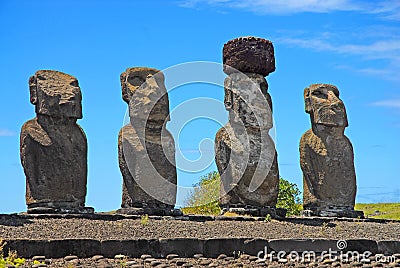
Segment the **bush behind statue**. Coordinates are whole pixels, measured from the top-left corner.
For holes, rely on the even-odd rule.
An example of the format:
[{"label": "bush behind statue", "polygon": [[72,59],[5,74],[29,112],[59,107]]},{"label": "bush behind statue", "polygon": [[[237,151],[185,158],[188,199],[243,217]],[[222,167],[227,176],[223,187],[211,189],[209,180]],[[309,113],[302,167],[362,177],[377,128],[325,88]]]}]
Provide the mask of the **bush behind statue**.
[{"label": "bush behind statue", "polygon": [[287,213],[286,214],[287,216],[294,215],[300,215],[302,208],[300,196],[301,192],[300,191],[295,183],[291,183],[288,181],[282,178],[280,178],[279,185],[279,189],[277,207],[287,209]]},{"label": "bush behind statue", "polygon": [[220,176],[218,172],[215,171],[201,177],[200,178],[199,182],[193,185],[194,188],[188,196],[185,202],[186,207],[182,209],[183,213],[188,214],[213,215],[218,215],[221,210],[218,204],[219,193],[220,189]]},{"label": "bush behind statue", "polygon": [[[181,210],[186,214],[215,215],[219,215],[221,210],[218,204],[219,193],[220,189],[220,176],[218,172],[214,171],[207,174],[201,177],[198,183],[193,185],[194,189],[189,194],[185,202],[185,207]],[[300,191],[295,183],[292,183],[280,177],[278,201],[277,207],[287,209],[287,215],[299,215],[302,208],[300,201]]]}]

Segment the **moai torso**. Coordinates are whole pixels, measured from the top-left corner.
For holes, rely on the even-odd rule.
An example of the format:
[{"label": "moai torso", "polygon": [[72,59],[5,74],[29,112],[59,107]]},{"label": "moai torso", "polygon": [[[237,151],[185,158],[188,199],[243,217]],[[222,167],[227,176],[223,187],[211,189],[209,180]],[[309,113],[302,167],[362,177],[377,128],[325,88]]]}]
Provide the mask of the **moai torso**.
[{"label": "moai torso", "polygon": [[77,80],[72,76],[56,71],[38,71],[30,80],[31,101],[36,107],[37,117],[25,123],[21,129],[20,145],[21,160],[26,177],[26,202],[28,206],[28,212],[38,208],[59,209],[63,210],[83,208],[85,203],[87,175],[87,143],[85,134],[76,122],[77,118],[82,118],[81,95]]},{"label": "moai torso", "polygon": [[120,132],[118,141],[119,149],[119,163],[121,172],[123,176],[123,187],[122,208],[144,208],[147,214],[171,214],[176,200],[176,188],[177,178],[175,164],[175,148],[172,136],[165,127],[166,123],[169,119],[168,97],[164,84],[164,77],[158,70],[147,68],[130,68],[120,76],[124,100],[129,104],[131,123],[123,127]]},{"label": "moai torso", "polygon": [[350,210],[354,209],[356,190],[356,178],[354,166],[354,157],[352,145],[349,140],[344,134],[344,130],[348,125],[345,107],[339,96],[339,92],[337,88],[331,85],[323,84],[315,84],[305,89],[304,95],[306,104],[306,112],[310,114],[312,128],[302,135],[300,143],[300,162],[303,173],[303,185],[304,189],[303,198],[303,203],[304,209],[310,209],[313,213],[318,214],[322,211],[331,209]]},{"label": "moai torso", "polygon": [[[220,202],[221,207],[249,206],[254,207],[274,207],[277,201],[279,182],[279,176],[275,146],[269,132],[273,125],[272,120],[272,107],[271,98],[268,92],[268,84],[264,77],[275,69],[272,43],[263,39],[249,37],[247,38],[239,38],[228,42],[224,47],[224,63],[230,63],[224,66],[224,70],[228,75],[224,82],[225,94],[225,105],[229,113],[229,122],[217,132],[215,142],[216,162],[218,170],[221,175],[221,185]],[[243,57],[243,51],[247,51],[247,57]],[[239,71],[247,72],[241,74]]]},{"label": "moai torso", "polygon": [[119,163],[121,172],[123,176],[123,189],[122,208],[136,207],[140,208],[144,207],[149,208],[173,208],[176,200],[176,191],[168,191],[173,185],[165,186],[162,180],[151,180],[155,177],[150,177],[156,170],[161,177],[170,183],[176,185],[177,181],[176,168],[168,159],[174,159],[175,155],[174,141],[170,133],[166,133],[162,145],[161,137],[146,137],[146,141],[140,137],[131,125],[127,125],[121,129],[119,136]]}]

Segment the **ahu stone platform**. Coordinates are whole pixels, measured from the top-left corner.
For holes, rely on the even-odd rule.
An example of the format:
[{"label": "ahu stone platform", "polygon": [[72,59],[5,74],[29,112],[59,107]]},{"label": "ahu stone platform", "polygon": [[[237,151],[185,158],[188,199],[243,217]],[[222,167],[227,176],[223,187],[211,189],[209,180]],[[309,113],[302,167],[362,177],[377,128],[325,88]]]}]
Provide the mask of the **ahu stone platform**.
[{"label": "ahu stone platform", "polygon": [[[162,258],[170,254],[176,254],[182,257],[192,257],[196,254],[201,254],[205,257],[215,258],[221,254],[232,256],[240,252],[255,256],[262,250],[274,251],[297,252],[313,251],[319,253],[330,249],[340,252],[352,251],[391,254],[400,253],[400,221],[388,220],[366,219],[306,217],[296,217],[279,220],[266,221],[260,217],[240,217],[187,215],[175,217],[169,216],[148,216],[108,214],[94,213],[96,214],[44,214],[38,215],[22,214],[0,215],[0,237],[6,242],[5,253],[10,249],[17,250],[19,256],[29,258],[40,255],[49,258],[59,258],[70,255],[86,258],[98,255],[110,258],[120,254],[133,258],[137,258],[144,254],[148,254],[155,258]],[[338,249],[339,241],[345,241],[346,248]]]}]

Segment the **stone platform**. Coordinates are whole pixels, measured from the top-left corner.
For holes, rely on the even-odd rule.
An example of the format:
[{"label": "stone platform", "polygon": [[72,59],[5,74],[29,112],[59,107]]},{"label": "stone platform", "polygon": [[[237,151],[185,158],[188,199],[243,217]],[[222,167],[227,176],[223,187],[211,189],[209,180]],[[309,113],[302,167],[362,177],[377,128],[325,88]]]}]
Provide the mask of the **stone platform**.
[{"label": "stone platform", "polygon": [[278,252],[283,251],[286,253],[295,252],[300,253],[313,251],[317,254],[334,251],[337,253],[356,252],[363,253],[367,251],[373,254],[383,254],[388,255],[400,253],[400,241],[378,241],[361,239],[347,240],[347,247],[343,249],[338,249],[337,245],[340,240],[320,239],[275,239],[271,240],[252,238],[212,238],[208,239],[186,238],[164,239],[144,239],[120,240],[71,239],[57,240],[37,240],[23,239],[5,240],[6,244],[4,251],[12,250],[16,250],[19,256],[27,258],[31,258],[34,256],[45,256],[48,258],[61,258],[70,255],[75,255],[79,257],[84,258],[100,255],[110,258],[120,254],[134,258],[137,258],[144,254],[148,254],[156,258],[166,257],[169,254],[176,254],[182,257],[192,257],[196,254],[201,254],[206,257],[211,258],[215,258],[222,254],[229,256],[233,256],[240,252],[254,256],[257,256],[261,252]]},{"label": "stone platform", "polygon": [[336,208],[331,208],[319,211],[308,210],[304,210],[300,213],[304,216],[309,217],[315,216],[326,217],[337,217],[354,218],[358,218],[363,219],[364,217],[364,212],[362,211],[348,209]]},{"label": "stone platform", "polygon": [[33,208],[28,208],[27,213],[30,214],[79,214],[93,214],[94,212],[94,208],[92,207],[71,208],[62,208],[44,207],[31,207]]},{"label": "stone platform", "polygon": [[117,210],[116,212],[117,214],[128,215],[145,215],[164,216],[183,216],[183,214],[181,210],[177,209],[173,209],[153,208],[137,208],[131,207],[133,208],[122,208]]},{"label": "stone platform", "polygon": [[344,252],[353,251],[389,254],[400,253],[400,221],[371,219],[337,218],[303,217],[291,217],[280,220],[265,221],[264,217],[243,217],[189,215],[179,216],[148,216],[98,213],[90,214],[23,214],[0,215],[0,237],[7,243],[3,251],[17,250],[19,256],[29,258],[40,255],[50,258],[59,258],[69,255],[74,255],[84,258],[100,255],[109,258],[122,254],[136,259],[143,254],[149,254],[155,258],[161,258],[173,253],[183,257],[192,257],[196,254],[201,254],[206,257],[215,258],[221,254],[232,256],[240,252],[255,256],[266,249],[270,251],[301,252],[310,251],[321,252],[331,250]]},{"label": "stone platform", "polygon": [[271,207],[258,207],[246,205],[241,206],[239,205],[230,205],[232,206],[223,207],[222,210],[221,214],[224,214],[228,212],[238,214],[236,215],[244,216],[249,215],[255,217],[260,217],[265,218],[268,214],[273,219],[284,219],[286,215],[286,209]]}]

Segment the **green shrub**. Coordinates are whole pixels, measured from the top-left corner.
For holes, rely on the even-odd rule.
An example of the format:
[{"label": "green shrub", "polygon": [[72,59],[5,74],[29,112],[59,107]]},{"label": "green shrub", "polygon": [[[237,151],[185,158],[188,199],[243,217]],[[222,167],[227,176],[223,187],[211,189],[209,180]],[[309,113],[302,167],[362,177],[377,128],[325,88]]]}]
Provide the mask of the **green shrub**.
[{"label": "green shrub", "polygon": [[[184,208],[182,208],[183,213],[188,214],[214,215],[218,215],[221,210],[218,203],[220,188],[220,175],[215,171],[201,177],[199,182],[193,185],[195,187],[186,199]],[[279,191],[277,207],[287,209],[287,215],[299,215],[302,208],[300,201],[300,192],[296,184],[288,182],[288,181],[280,177],[279,184]]]},{"label": "green shrub", "polygon": [[9,266],[17,267],[21,266],[25,264],[25,259],[23,258],[18,258],[17,255],[17,253],[18,252],[9,250],[8,256],[6,257],[3,256],[3,250],[6,243],[0,237],[0,268],[3,268]]},{"label": "green shrub", "polygon": [[142,225],[144,226],[149,224],[149,217],[147,213],[146,215],[142,215],[141,218],[141,225]]},{"label": "green shrub", "polygon": [[219,195],[220,189],[220,175],[215,171],[201,177],[199,182],[193,185],[194,188],[186,199],[185,204],[186,207],[182,208],[183,213],[188,214],[214,215],[218,215],[221,210],[218,204]]},{"label": "green shrub", "polygon": [[295,183],[291,183],[288,181],[282,178],[280,178],[279,183],[279,192],[278,197],[277,208],[282,208],[287,209],[287,216],[294,215],[300,215],[302,208],[300,196],[301,192],[300,191]]}]

